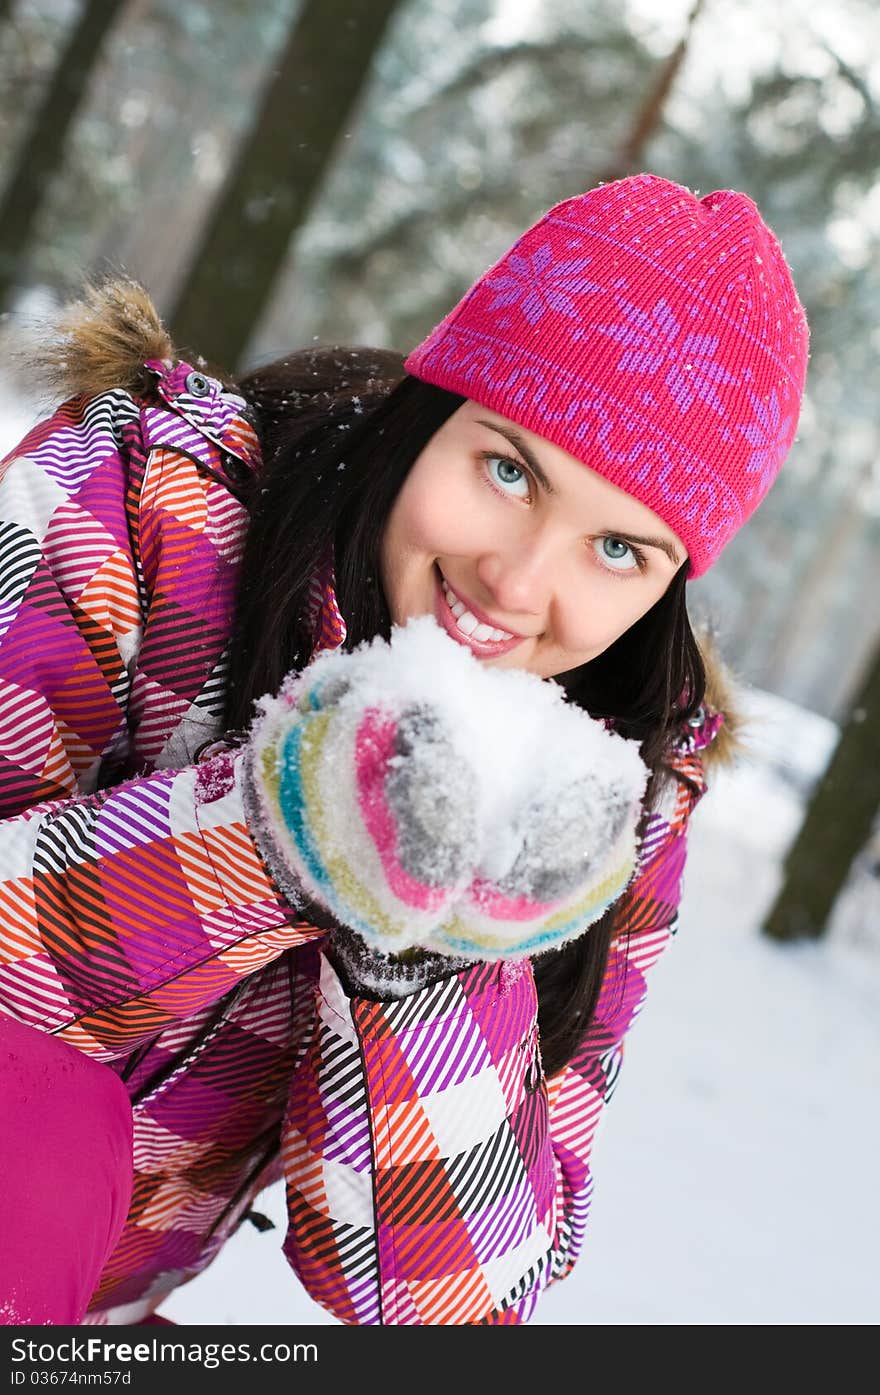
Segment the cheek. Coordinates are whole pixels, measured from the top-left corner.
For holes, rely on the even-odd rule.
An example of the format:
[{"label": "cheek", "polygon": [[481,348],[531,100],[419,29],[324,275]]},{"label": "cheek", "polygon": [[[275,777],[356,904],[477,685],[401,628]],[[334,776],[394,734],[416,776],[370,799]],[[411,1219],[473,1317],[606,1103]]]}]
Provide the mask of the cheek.
[{"label": "cheek", "polygon": [[584,587],[564,608],[560,621],[558,640],[569,654],[580,654],[592,658],[598,656],[647,613],[663,592],[663,585],[649,587],[647,582],[601,577]]},{"label": "cheek", "polygon": [[460,520],[461,514],[450,502],[447,491],[437,487],[431,472],[414,467],[391,511],[381,547],[381,572],[383,591],[393,620],[400,624],[409,616],[421,613],[430,605],[434,561],[451,549],[460,530],[456,528],[456,516]]},{"label": "cheek", "polygon": [[[409,557],[431,557],[460,552],[468,548],[468,523],[473,517],[473,508],[468,506],[468,496],[461,480],[455,479],[449,471],[441,472],[427,459],[412,471],[392,511],[386,536],[388,552],[397,554],[399,560]],[[389,555],[389,563],[395,559]]]}]

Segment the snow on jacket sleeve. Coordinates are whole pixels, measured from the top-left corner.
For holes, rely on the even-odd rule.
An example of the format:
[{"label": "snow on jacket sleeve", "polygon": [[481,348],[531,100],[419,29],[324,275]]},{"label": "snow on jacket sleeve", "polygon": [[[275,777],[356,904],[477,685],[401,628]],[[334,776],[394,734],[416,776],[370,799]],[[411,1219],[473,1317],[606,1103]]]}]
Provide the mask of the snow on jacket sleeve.
[{"label": "snow on jacket sleeve", "polygon": [[247,830],[232,755],[193,765],[197,747],[217,733],[218,698],[244,511],[223,473],[232,449],[242,466],[255,448],[239,410],[242,402],[187,366],[157,365],[157,396],[142,402],[123,390],[72,399],[35,427],[0,466],[0,815],[0,1011],[53,1032],[100,1059],[124,1054],[169,1023],[221,997],[246,974],[319,932],[299,923],[270,881]]},{"label": "snow on jacket sleeve", "polygon": [[347,995],[328,961],[323,961],[315,1035],[292,1080],[282,1146],[288,1205],[287,1258],[314,1299],[345,1323],[357,1325],[517,1324],[527,1322],[546,1286],[570,1271],[580,1251],[592,1187],[590,1159],[596,1131],[619,1071],[624,1037],[645,1001],[645,975],[674,933],[684,860],[686,820],[704,787],[700,757],[692,754],[679,758],[670,801],[650,819],[638,874],[626,894],[621,927],[610,956],[596,1012],[580,1047],[567,1067],[548,1082],[541,1071],[535,983],[530,964],[477,964],[405,997],[382,1002]]}]

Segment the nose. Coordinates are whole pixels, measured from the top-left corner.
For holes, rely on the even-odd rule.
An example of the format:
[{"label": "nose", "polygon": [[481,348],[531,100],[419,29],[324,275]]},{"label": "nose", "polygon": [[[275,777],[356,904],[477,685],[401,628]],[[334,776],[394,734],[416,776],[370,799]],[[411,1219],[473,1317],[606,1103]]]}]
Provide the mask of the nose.
[{"label": "nose", "polygon": [[492,596],[495,607],[511,617],[516,614],[544,618],[551,604],[557,582],[559,563],[550,539],[533,534],[528,540],[521,539],[486,553],[478,560],[477,571],[480,582]]}]

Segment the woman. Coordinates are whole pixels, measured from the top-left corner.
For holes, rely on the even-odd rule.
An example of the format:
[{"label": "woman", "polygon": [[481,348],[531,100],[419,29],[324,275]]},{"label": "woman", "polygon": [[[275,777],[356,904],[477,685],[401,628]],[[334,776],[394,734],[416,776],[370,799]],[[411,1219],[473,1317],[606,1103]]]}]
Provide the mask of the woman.
[{"label": "woman", "polygon": [[[6,589],[0,671],[4,692],[2,870],[6,1098],[16,1126],[6,1185],[7,1322],[140,1322],[214,1257],[268,1183],[285,1176],[289,1222],[284,1254],[312,1296],[346,1324],[446,1324],[527,1322],[543,1289],[577,1261],[591,1196],[590,1144],[620,1069],[624,1036],[643,1003],[646,973],[674,933],[689,815],[705,789],[704,760],[725,722],[686,614],[686,582],[704,573],[768,491],[794,438],[807,361],[807,325],[783,255],[750,199],[728,190],[702,198],[653,175],[636,175],[565,201],[532,226],[407,358],[367,349],[300,352],[229,385],[178,359],[144,292],[128,283],[108,286],[72,312],[56,360],[69,399],[4,462]],[[495,728],[518,732],[541,706],[514,684],[531,679],[548,695],[564,690],[567,715],[614,745],[598,785],[555,766],[515,827],[503,799],[492,806],[512,853],[489,869],[482,765]],[[448,664],[482,699],[516,692],[465,738],[440,698]],[[83,1195],[57,1195],[83,1134],[108,1140],[103,1156],[84,1159]],[[432,673],[400,679],[403,637],[430,630]],[[380,723],[357,745],[385,690],[398,692],[392,736]],[[538,741],[514,763],[542,767]],[[635,745],[645,779],[624,769]]]}]

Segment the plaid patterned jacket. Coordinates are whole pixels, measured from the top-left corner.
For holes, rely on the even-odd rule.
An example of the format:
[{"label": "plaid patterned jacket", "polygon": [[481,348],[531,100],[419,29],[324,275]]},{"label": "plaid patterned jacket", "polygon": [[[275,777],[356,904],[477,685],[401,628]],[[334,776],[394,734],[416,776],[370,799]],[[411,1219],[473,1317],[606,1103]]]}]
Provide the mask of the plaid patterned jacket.
[{"label": "plaid patterned jacket", "polygon": [[[122,390],[67,401],[0,464],[0,1009],[105,1061],[128,1085],[135,1119],[135,1185],[127,1226],[93,1296],[88,1321],[133,1323],[209,1264],[266,1184],[286,1178],[289,1222],[284,1254],[313,1298],[348,1324],[466,1324],[527,1322],[544,1287],[569,1272],[581,1248],[591,1195],[590,1148],[620,1068],[624,1037],[644,1002],[645,974],[673,936],[690,812],[705,787],[699,746],[712,738],[711,724],[683,738],[665,806],[652,817],[637,877],[626,895],[627,936],[612,951],[597,1013],[571,1065],[550,1080],[541,1071],[532,966],[478,965],[389,1003],[347,997],[322,949],[322,932],[297,920],[270,879],[247,830],[234,749],[199,750],[217,734],[234,580],[245,517],[235,486],[258,462],[258,446],[239,399],[186,364],[154,363],[155,394],[141,400]],[[342,633],[330,586],[315,594],[319,648],[339,642]]]}]

